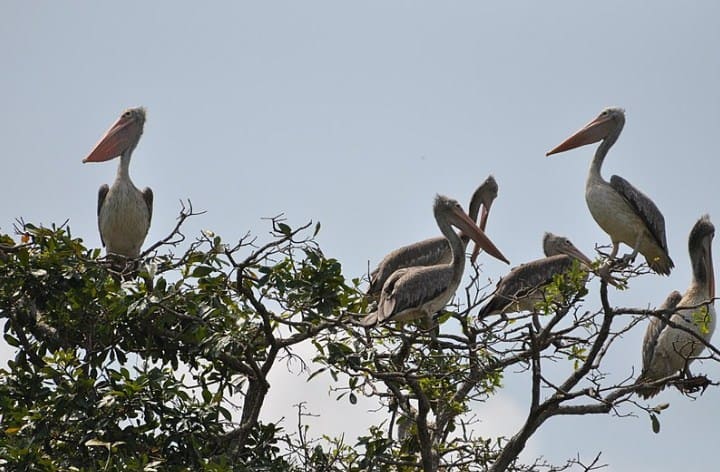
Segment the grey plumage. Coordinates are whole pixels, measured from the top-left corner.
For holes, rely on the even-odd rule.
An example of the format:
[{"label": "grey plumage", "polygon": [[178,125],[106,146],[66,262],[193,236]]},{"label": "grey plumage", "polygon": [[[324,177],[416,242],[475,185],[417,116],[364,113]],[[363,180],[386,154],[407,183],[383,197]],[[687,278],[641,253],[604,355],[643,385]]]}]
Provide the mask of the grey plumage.
[{"label": "grey plumage", "polygon": [[610,181],[610,185],[621,195],[626,199],[629,204],[646,225],[654,241],[664,252],[667,259],[654,259],[646,258],[646,262],[654,271],[662,273],[668,273],[675,263],[670,259],[667,242],[664,217],[659,209],[652,200],[639,190],[633,186],[625,179],[617,175],[612,175]]},{"label": "grey plumage", "polygon": [[[670,293],[666,299],[658,308],[658,310],[668,310],[670,313],[664,314],[662,318],[656,317],[651,317],[644,337],[642,351],[643,366],[650,366],[653,358],[659,337],[662,331],[667,325],[665,321],[669,319],[672,313],[676,308],[682,297],[682,294],[676,290]],[[660,392],[663,386],[656,387],[644,387],[637,390],[638,394],[644,398],[650,398]],[[646,382],[645,375],[647,375],[647,370],[641,374],[636,383],[639,384]]]},{"label": "grey plumage", "polygon": [[589,268],[591,260],[579,250],[566,238],[549,233],[545,233],[543,240],[543,250],[546,257],[523,264],[515,268],[498,282],[494,295],[480,310],[477,316],[481,319],[492,314],[525,311],[532,311],[537,303],[543,300],[544,296],[543,288],[553,281],[553,277],[557,274],[562,274],[569,270],[576,259]]},{"label": "grey plumage", "polygon": [[[385,256],[374,271],[370,275],[370,284],[366,294],[371,297],[377,297],[388,279],[397,271],[404,268],[418,266],[429,266],[450,262],[452,257],[450,245],[444,235],[439,237],[429,238],[394,250]],[[480,228],[484,231],[489,209],[498,193],[498,184],[491,174],[475,191],[470,201],[468,214],[472,220],[477,220],[481,206],[485,206],[484,218],[480,223]],[[465,234],[461,238],[465,247],[467,246],[469,239]]]},{"label": "grey plumage", "polygon": [[97,208],[98,226],[102,243],[106,248],[107,253],[132,258],[138,257],[151,223],[153,207],[153,192],[147,187],[141,191],[133,183],[129,175],[129,165],[132,153],[142,136],[145,120],[145,110],[141,108],[127,109],[82,162],[101,162],[121,156],[116,178],[111,186],[104,184],[99,188]]},{"label": "grey plumage", "polygon": [[99,187],[98,196],[97,209],[98,225],[98,229],[103,247],[105,246],[105,242],[102,233],[102,228],[100,228],[100,215],[102,207],[110,187],[108,184],[103,184]]},{"label": "grey plumage", "polygon": [[605,109],[593,120],[546,154],[551,155],[601,141],[592,160],[586,183],[585,198],[591,214],[600,227],[611,237],[613,247],[609,259],[615,258],[622,242],[633,248],[632,258],[639,252],[644,256],[649,266],[656,272],[663,275],[668,275],[674,266],[668,252],[664,218],[655,204],[645,195],[620,176],[612,176],[610,182],[605,181],[601,174],[601,167],[608,152],[620,135],[625,123],[625,114],[623,109],[615,107]]},{"label": "grey plumage", "polygon": [[[693,274],[693,278],[689,287],[678,301],[678,292],[671,293],[661,308],[675,310],[670,316],[662,319],[653,317],[647,326],[642,348],[643,369],[635,384],[641,385],[668,377],[682,370],[686,370],[690,362],[703,351],[704,345],[698,337],[708,342],[711,338],[716,326],[716,314],[713,300],[715,296],[715,282],[712,255],[712,240],[714,236],[714,227],[708,216],[704,215],[695,223],[688,239],[688,246]],[[654,387],[644,386],[636,388],[638,393],[643,399],[652,397],[663,389],[664,385]],[[672,327],[665,322],[668,318],[675,325],[683,326],[686,330]],[[691,331],[694,335],[685,330]]]},{"label": "grey plumage", "polygon": [[409,267],[420,266],[430,266],[449,261],[449,247],[445,237],[433,237],[396,249],[389,253],[385,257],[374,271],[370,274],[370,285],[367,291],[367,296],[377,296],[390,278],[398,271]]},{"label": "grey plumage", "polygon": [[490,255],[507,262],[503,255],[475,224],[473,220],[465,213],[457,201],[438,195],[435,200],[433,211],[437,224],[451,248],[451,261],[430,266],[418,266],[402,268],[393,272],[383,285],[376,310],[359,321],[360,325],[368,327],[387,321],[405,321],[418,318],[429,318],[445,306],[455,293],[462,277],[465,263],[464,245],[460,237],[451,226],[459,228]]}]

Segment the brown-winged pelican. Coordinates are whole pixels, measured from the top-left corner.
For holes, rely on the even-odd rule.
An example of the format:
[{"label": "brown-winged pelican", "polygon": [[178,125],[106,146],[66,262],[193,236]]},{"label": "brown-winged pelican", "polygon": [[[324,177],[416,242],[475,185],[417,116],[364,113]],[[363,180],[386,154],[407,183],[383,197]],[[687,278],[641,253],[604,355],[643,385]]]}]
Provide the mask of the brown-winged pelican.
[{"label": "brown-winged pelican", "polygon": [[651,269],[660,274],[668,275],[674,265],[668,254],[664,217],[654,203],[645,195],[620,176],[613,175],[608,183],[601,177],[601,166],[609,150],[619,137],[625,122],[624,110],[620,108],[607,108],[588,124],[546,154],[548,156],[602,140],[596,152],[591,164],[586,184],[586,202],[593,217],[600,227],[611,237],[613,248],[609,258],[613,259],[617,254],[621,242],[635,249],[629,258],[633,259],[639,252],[643,255]]},{"label": "brown-winged pelican", "polygon": [[442,309],[453,296],[462,278],[465,262],[465,247],[461,239],[451,226],[456,226],[490,255],[507,263],[508,261],[476,224],[463,210],[458,202],[445,196],[438,195],[435,199],[433,210],[438,226],[450,245],[452,256],[451,262],[427,266],[415,266],[396,270],[386,281],[381,291],[376,311],[365,316],[359,323],[364,326],[371,326],[381,322],[392,321],[405,321],[418,318],[431,318],[433,314]]},{"label": "brown-winged pelican", "polygon": [[498,314],[534,310],[538,302],[544,299],[544,287],[553,281],[553,277],[557,274],[563,274],[572,267],[574,261],[577,260],[589,270],[593,262],[568,239],[548,232],[543,237],[543,251],[547,257],[529,262],[516,267],[498,282],[494,295],[480,310],[478,315],[480,319],[493,314]]},{"label": "brown-winged pelican", "polygon": [[[671,294],[660,309],[677,310],[669,317],[670,321],[694,332],[696,336],[680,329],[668,326],[662,319],[654,317],[650,320],[644,339],[642,352],[643,362],[643,371],[635,384],[641,384],[658,380],[668,377],[682,370],[686,371],[690,362],[704,350],[704,346],[697,337],[709,342],[715,329],[716,321],[716,314],[713,300],[715,296],[715,282],[711,249],[715,228],[706,214],[696,222],[690,233],[688,244],[693,276],[690,286],[678,301],[677,291]],[[642,398],[649,398],[660,392],[664,386],[641,387],[636,390]]]},{"label": "brown-winged pelican", "polygon": [[[399,269],[416,266],[430,266],[443,263],[449,263],[452,259],[452,254],[450,246],[447,240],[443,235],[414,243],[397,249],[387,254],[370,275],[370,285],[366,294],[371,297],[377,297],[388,278]],[[482,212],[479,227],[484,231],[491,206],[498,193],[498,184],[491,174],[476,190],[470,200],[468,216],[472,219],[476,220],[482,206]],[[467,247],[470,238],[462,233],[463,248]],[[476,251],[480,247],[475,245]]]},{"label": "brown-winged pelican", "polygon": [[145,119],[145,109],[140,107],[126,110],[101,139],[83,162],[102,162],[121,156],[116,178],[111,187],[105,184],[99,188],[97,211],[100,236],[108,254],[115,254],[130,258],[138,257],[151,223],[153,200],[152,190],[146,187],[142,192],[134,185],[129,176],[129,166],[132,153],[142,135]]}]

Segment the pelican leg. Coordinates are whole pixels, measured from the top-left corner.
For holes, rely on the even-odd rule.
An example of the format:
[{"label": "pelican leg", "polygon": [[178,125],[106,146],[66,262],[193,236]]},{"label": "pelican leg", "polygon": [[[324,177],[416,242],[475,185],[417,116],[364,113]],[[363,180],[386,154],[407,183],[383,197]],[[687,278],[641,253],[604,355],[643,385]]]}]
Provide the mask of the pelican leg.
[{"label": "pelican leg", "polygon": [[431,315],[428,312],[422,319],[422,326],[423,330],[429,333],[431,340],[431,345],[436,347],[437,343],[437,338],[439,334],[439,324],[435,321],[440,314],[440,312]]},{"label": "pelican leg", "polygon": [[636,239],[635,243],[633,247],[633,253],[627,254],[621,258],[624,264],[629,264],[634,262],[639,252],[639,248],[642,241],[643,236],[642,232],[639,232]]},{"label": "pelican leg", "polygon": [[607,280],[612,280],[611,271],[615,265],[615,259],[619,250],[620,242],[612,241],[613,247],[610,253],[606,262],[602,266],[598,268],[598,274],[602,279]]}]

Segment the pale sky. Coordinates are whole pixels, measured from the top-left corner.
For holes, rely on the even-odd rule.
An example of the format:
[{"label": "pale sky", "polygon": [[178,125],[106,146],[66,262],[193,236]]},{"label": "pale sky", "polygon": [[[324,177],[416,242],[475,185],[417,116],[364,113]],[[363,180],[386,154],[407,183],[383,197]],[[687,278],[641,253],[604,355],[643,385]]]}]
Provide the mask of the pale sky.
[{"label": "pale sky", "polygon": [[[467,202],[475,187],[491,172],[501,187],[486,231],[514,265],[539,257],[543,231],[565,235],[586,253],[610,241],[592,219],[584,202],[584,184],[594,145],[546,159],[544,153],[612,104],[627,109],[627,125],[605,162],[603,176],[622,175],[654,200],[665,216],[670,254],[677,266],[669,277],[650,275],[634,280],[629,291],[609,294],[614,306],[655,307],[673,289],[684,291],[690,280],[686,235],[703,212],[720,221],[715,181],[720,173],[715,138],[720,128],[720,4],[711,1],[679,2],[426,2],[422,1],[201,3],[125,2],[4,2],[0,7],[0,88],[3,92],[0,128],[4,168],[0,197],[0,231],[11,232],[15,218],[48,225],[69,220],[72,231],[92,247],[100,244],[95,213],[97,187],[113,180],[117,163],[84,164],[80,162],[125,107],[143,105],[149,110],[145,133],[133,156],[130,172],[137,187],[151,186],[156,198],[149,243],[166,235],[174,225],[181,199],[208,212],[185,226],[189,236],[207,227],[232,243],[249,231],[264,238],[269,228],[262,218],[284,213],[291,225],[321,221],[320,245],[326,255],[341,260],[346,278],[359,277],[391,249],[438,233],[430,208],[436,192]],[[655,403],[671,402],[661,416],[662,433],[653,435],[647,416],[620,418],[606,416],[552,419],[536,434],[527,451],[558,463],[579,453],[588,460],[600,450],[611,471],[717,470],[718,388],[711,388],[695,402],[669,389]],[[262,415],[267,421],[290,415],[298,396],[311,400],[309,410],[324,414],[310,432],[359,434],[368,423],[367,404],[336,403],[323,384],[286,376],[273,382],[271,402]],[[529,374],[509,372],[498,398],[476,410],[489,431],[514,432],[526,414]],[[620,379],[639,369],[643,326],[621,340],[607,367]],[[483,257],[485,274],[494,281],[508,271],[506,265]],[[693,368],[720,380],[720,367],[706,362]]]}]

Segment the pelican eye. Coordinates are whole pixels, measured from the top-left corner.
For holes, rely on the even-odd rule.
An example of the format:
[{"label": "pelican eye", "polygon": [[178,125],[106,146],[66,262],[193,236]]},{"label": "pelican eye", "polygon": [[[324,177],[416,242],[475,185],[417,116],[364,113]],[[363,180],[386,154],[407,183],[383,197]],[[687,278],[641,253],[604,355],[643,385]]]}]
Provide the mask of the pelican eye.
[{"label": "pelican eye", "polygon": [[131,111],[126,111],[122,114],[122,118],[131,118],[132,116],[132,115]]}]

